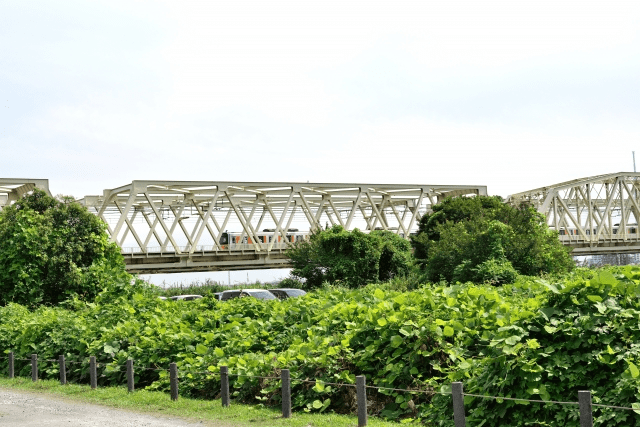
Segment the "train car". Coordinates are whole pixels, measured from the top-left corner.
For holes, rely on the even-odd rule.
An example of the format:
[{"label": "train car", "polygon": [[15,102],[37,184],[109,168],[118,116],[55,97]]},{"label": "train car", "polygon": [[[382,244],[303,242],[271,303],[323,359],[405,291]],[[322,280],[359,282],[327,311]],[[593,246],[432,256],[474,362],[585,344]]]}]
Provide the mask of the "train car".
[{"label": "train car", "polygon": [[[570,235],[571,236],[578,236],[580,233],[577,228],[569,228],[561,227],[558,231],[560,236]],[[638,230],[638,225],[634,223],[628,224],[625,228],[627,234],[637,234]],[[615,223],[612,229],[612,234],[618,234],[620,229],[620,225]],[[598,231],[594,228],[593,230],[585,229],[585,235],[596,235]],[[602,233],[606,233],[604,229]]]},{"label": "train car", "polygon": [[[308,238],[308,233],[301,232],[297,229],[288,229],[283,238],[282,233],[279,233],[274,236],[275,229],[265,229],[261,232],[257,233],[256,237],[261,244],[271,244],[275,238],[277,243],[293,243],[305,240]],[[253,238],[242,232],[231,232],[225,231],[220,238],[220,244],[224,246],[225,249],[231,249],[242,246],[255,244]]]}]

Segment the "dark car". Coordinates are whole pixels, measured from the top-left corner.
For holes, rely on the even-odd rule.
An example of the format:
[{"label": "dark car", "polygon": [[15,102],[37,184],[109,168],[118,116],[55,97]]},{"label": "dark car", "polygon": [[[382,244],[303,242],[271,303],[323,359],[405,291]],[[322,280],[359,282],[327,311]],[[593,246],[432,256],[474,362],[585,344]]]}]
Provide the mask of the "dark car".
[{"label": "dark car", "polygon": [[219,300],[223,301],[236,298],[245,297],[251,297],[259,299],[267,300],[271,300],[276,299],[276,296],[267,290],[261,289],[244,289],[240,290],[232,290],[224,291],[219,294]]},{"label": "dark car", "polygon": [[307,294],[304,290],[289,288],[280,288],[278,289],[270,289],[268,290],[278,298],[282,300],[293,297],[297,297],[302,296]]}]

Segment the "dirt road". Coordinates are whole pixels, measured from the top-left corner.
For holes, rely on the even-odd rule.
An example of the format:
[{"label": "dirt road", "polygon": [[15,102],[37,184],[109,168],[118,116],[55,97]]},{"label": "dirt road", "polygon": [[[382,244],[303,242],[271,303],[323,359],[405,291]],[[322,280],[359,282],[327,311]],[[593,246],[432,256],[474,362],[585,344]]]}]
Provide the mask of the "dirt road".
[{"label": "dirt road", "polygon": [[208,425],[200,422],[185,421],[179,418],[160,417],[90,404],[73,402],[46,395],[42,395],[26,392],[0,389],[0,426],[14,427],[35,426],[60,427],[58,426],[73,427],[79,426],[120,427],[202,427]]}]

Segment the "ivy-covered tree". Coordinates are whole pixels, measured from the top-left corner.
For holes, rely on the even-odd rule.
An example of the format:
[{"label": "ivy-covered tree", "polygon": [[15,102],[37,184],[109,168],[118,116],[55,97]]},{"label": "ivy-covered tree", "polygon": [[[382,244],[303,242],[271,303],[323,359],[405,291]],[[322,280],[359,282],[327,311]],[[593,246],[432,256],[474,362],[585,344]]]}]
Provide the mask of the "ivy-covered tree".
[{"label": "ivy-covered tree", "polygon": [[556,233],[547,227],[544,216],[530,206],[522,205],[515,207],[504,203],[499,196],[468,197],[448,198],[433,207],[433,212],[422,217],[419,223],[419,234],[412,239],[415,257],[426,272],[429,280],[492,282],[498,284],[512,281],[518,273],[528,275],[567,272],[575,266],[567,248],[560,243]]},{"label": "ivy-covered tree", "polygon": [[323,230],[313,233],[308,241],[299,242],[292,248],[287,251],[287,255],[293,263],[292,278],[303,279],[307,288],[316,288],[322,285],[325,281],[331,283],[338,281],[350,287],[355,288],[371,283],[388,280],[396,276],[408,273],[412,265],[411,246],[408,241],[393,233],[386,231],[373,231],[367,234],[357,229],[350,232],[337,225],[327,230]]},{"label": "ivy-covered tree", "polygon": [[0,305],[14,302],[30,306],[45,304],[54,305],[75,295],[90,301],[108,284],[129,282],[130,277],[125,271],[124,261],[117,245],[109,242],[105,223],[71,198],[54,198],[37,189],[0,211]]}]

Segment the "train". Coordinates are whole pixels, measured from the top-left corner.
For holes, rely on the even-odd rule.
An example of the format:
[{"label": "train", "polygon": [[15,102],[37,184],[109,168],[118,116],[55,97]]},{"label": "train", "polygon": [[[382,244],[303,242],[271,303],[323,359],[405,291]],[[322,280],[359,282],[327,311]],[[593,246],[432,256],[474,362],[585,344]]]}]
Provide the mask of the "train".
[{"label": "train", "polygon": [[[286,242],[290,243],[294,243],[308,239],[308,233],[302,232],[294,228],[290,228],[285,232],[285,237],[284,239],[282,233],[278,233],[274,236],[275,229],[264,229],[256,235],[257,239],[263,244],[271,243],[275,236],[277,244]],[[254,244],[253,238],[242,232],[231,232],[225,231],[220,238],[220,244],[232,248],[236,245]]]},{"label": "train", "polygon": [[[578,229],[574,228],[569,228],[561,227],[558,231],[560,236],[567,235],[580,235]],[[632,224],[628,224],[625,228],[627,234],[638,234],[638,225],[634,223]],[[595,228],[592,230],[587,228],[584,230],[586,235],[597,234],[597,229]],[[614,224],[612,231],[612,234],[618,234],[620,228],[620,224]],[[608,234],[606,230],[603,230],[601,233]]]}]

